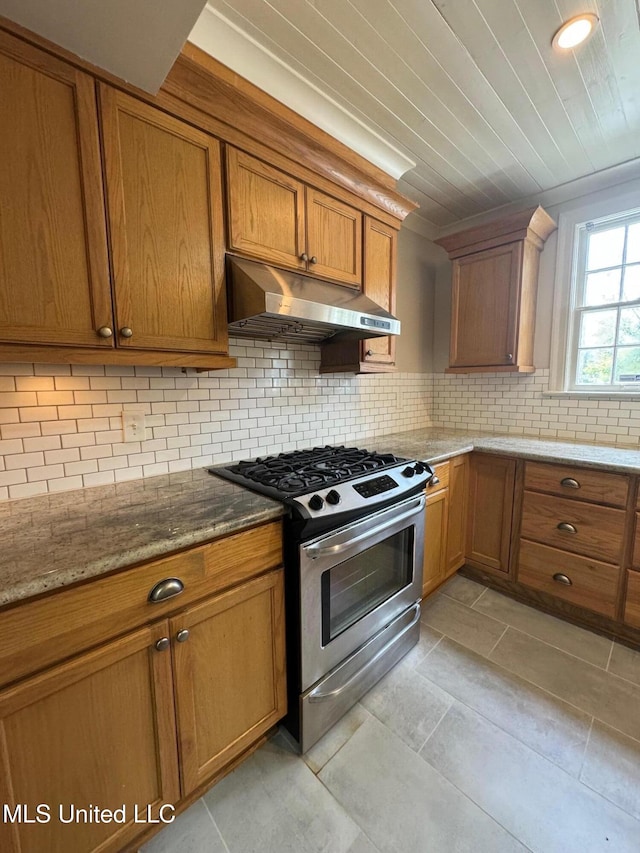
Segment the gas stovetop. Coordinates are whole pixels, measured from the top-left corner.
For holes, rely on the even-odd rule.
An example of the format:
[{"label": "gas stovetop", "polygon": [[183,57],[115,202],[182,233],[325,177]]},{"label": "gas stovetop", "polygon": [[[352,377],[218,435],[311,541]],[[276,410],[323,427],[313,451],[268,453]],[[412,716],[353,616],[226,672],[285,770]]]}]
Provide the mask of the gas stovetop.
[{"label": "gas stovetop", "polygon": [[420,490],[433,474],[428,465],[398,457],[389,453],[379,453],[357,448],[341,446],[324,446],[302,451],[294,451],[209,469],[211,473],[220,476],[285,503],[300,518],[333,518],[335,524],[350,516],[376,511],[381,505],[395,502]]}]

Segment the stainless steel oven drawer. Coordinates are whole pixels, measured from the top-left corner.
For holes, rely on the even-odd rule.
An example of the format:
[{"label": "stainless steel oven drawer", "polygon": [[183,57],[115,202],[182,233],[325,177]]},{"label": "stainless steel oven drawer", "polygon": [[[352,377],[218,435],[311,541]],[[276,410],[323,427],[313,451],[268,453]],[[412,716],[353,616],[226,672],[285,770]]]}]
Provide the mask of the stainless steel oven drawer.
[{"label": "stainless steel oven drawer", "polygon": [[417,643],[419,638],[421,609],[419,600],[389,624],[309,690],[300,697],[301,741],[301,752],[305,752],[330,728],[385,674]]}]

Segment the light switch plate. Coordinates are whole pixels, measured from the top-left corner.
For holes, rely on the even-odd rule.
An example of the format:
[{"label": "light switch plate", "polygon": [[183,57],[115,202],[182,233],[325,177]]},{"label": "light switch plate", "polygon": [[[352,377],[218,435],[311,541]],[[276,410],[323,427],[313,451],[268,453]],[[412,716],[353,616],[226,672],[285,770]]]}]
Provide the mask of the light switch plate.
[{"label": "light switch plate", "polygon": [[124,443],[133,442],[139,442],[147,440],[146,417],[144,413],[138,412],[123,412],[122,415],[124,439]]}]

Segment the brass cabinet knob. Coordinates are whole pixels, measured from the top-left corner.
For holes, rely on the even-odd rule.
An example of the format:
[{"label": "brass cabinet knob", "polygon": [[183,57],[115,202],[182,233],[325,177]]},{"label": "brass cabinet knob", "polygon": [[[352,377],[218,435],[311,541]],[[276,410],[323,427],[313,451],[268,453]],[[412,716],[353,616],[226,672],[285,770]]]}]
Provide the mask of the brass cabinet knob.
[{"label": "brass cabinet knob", "polygon": [[189,637],[190,633],[188,629],[183,629],[178,631],[176,636],[177,642],[181,643],[185,642]]},{"label": "brass cabinet knob", "polygon": [[368,357],[372,357],[373,356],[373,352],[370,348],[369,350],[367,350],[365,354],[367,358]]},{"label": "brass cabinet knob", "polygon": [[309,259],[308,254],[305,252],[303,252],[300,256],[300,258],[302,261],[307,262]]},{"label": "brass cabinet knob", "polygon": [[160,652],[165,651],[170,647],[170,641],[168,637],[164,637],[156,641],[155,645],[155,649]]},{"label": "brass cabinet knob", "polygon": [[109,338],[113,336],[113,331],[110,327],[106,326],[101,327],[96,330],[99,337],[105,338]]},{"label": "brass cabinet knob", "polygon": [[506,353],[506,360],[508,361],[512,361],[513,359],[513,355],[512,353],[508,353],[507,355]]},{"label": "brass cabinet knob", "polygon": [[131,328],[125,326],[120,329],[120,335],[125,338],[130,338],[133,336],[133,332]]},{"label": "brass cabinet knob", "polygon": [[312,256],[309,260],[311,264],[316,264],[317,262],[317,258],[316,256]]}]

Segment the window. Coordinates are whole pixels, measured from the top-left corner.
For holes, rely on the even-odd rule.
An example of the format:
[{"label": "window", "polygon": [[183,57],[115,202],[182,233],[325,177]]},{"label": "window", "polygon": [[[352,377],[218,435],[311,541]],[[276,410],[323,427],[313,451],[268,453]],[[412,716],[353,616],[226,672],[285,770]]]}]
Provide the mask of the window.
[{"label": "window", "polygon": [[589,222],[578,227],[575,275],[571,362],[572,388],[586,390],[590,387],[615,387],[637,382],[640,389],[640,213],[613,221]]},{"label": "window", "polygon": [[578,207],[560,215],[551,355],[551,392],[602,394],[640,395],[640,211],[637,193],[633,198],[634,209],[630,209],[631,195],[619,196],[604,203]]}]

